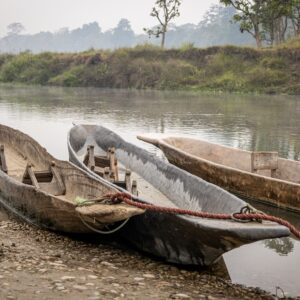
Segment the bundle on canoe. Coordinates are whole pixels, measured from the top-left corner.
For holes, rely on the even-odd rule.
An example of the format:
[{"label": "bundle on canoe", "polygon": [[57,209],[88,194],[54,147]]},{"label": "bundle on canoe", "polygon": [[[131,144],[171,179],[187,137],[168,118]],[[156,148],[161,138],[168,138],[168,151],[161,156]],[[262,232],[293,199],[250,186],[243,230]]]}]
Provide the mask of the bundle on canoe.
[{"label": "bundle on canoe", "polygon": [[[115,186],[118,190],[126,192],[124,188],[116,185],[113,180],[106,180],[94,172],[88,165],[86,158],[87,148],[92,144],[94,148],[94,157],[100,155],[107,157],[109,149],[114,148],[114,153],[119,165],[119,177],[121,177],[121,167],[131,171],[131,179],[138,181],[139,200],[146,204],[205,212],[231,214],[239,211],[248,204],[224,190],[184,171],[152,155],[145,150],[127,142],[115,133],[101,126],[93,125],[77,125],[72,128],[68,135],[68,146],[70,160],[96,178],[107,182]],[[159,256],[170,262],[188,264],[209,265],[214,262],[225,252],[245,244],[259,240],[289,235],[289,230],[271,222],[264,222],[237,223],[232,220],[218,220],[204,219],[174,214],[169,214],[158,211],[147,210],[144,214],[131,218],[127,224],[119,233],[123,237],[143,251]]]},{"label": "bundle on canoe", "polygon": [[[103,181],[98,180],[69,162],[57,160],[35,141],[27,135],[4,125],[0,125],[0,201],[2,205],[26,220],[40,226],[59,231],[76,233],[91,232],[91,226],[99,231],[116,222],[124,221],[137,214],[144,213],[142,210],[123,204],[111,205],[106,202],[95,201],[93,204],[90,200],[101,199],[108,193],[117,193],[117,189]],[[81,206],[78,206],[78,199],[81,199]]]},{"label": "bundle on canoe", "polygon": [[300,162],[282,158],[279,157],[277,152],[265,152],[247,151],[229,147],[191,138],[177,137],[155,138],[147,136],[138,136],[139,139],[157,146],[163,151],[169,162],[201,178],[217,185],[231,192],[246,198],[257,200],[281,208],[300,212]]}]

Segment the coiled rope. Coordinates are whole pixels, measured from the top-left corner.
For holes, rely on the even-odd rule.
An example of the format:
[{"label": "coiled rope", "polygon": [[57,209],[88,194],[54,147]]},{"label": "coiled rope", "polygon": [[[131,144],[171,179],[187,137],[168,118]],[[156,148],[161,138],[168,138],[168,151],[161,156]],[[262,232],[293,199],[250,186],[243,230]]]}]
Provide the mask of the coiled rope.
[{"label": "coiled rope", "polygon": [[281,218],[265,214],[261,212],[251,212],[251,210],[247,212],[243,212],[243,211],[232,214],[210,213],[209,212],[195,211],[185,209],[165,207],[156,205],[139,202],[132,198],[130,194],[119,192],[121,193],[107,194],[104,196],[107,197],[111,200],[113,204],[123,202],[129,205],[146,210],[153,211],[170,214],[187,215],[202,218],[222,220],[232,220],[240,222],[249,221],[269,221],[277,223],[286,227],[300,240],[300,231],[294,226],[287,221]]}]

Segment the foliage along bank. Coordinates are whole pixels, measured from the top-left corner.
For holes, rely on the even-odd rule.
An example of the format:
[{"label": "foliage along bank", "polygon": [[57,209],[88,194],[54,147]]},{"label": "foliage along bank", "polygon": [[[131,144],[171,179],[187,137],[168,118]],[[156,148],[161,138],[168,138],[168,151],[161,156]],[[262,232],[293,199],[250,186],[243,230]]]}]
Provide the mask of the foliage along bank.
[{"label": "foliage along bank", "polygon": [[135,88],[140,89],[183,89],[213,91],[275,93],[300,94],[300,40],[294,40],[289,44],[273,49],[258,50],[253,48],[245,48],[233,46],[213,47],[202,49],[187,45],[179,49],[173,49],[163,50],[157,47],[149,46],[138,46],[134,48],[123,48],[112,51],[90,51],[78,53],[43,53],[35,55],[27,52],[16,55],[4,54],[0,55],[0,82],[79,87]]}]

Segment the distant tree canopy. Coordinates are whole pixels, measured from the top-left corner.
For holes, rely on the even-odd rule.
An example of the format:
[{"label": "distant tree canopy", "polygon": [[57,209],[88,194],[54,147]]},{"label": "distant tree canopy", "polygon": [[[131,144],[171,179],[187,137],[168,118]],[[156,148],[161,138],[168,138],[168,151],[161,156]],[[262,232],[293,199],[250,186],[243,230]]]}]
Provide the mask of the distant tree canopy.
[{"label": "distant tree canopy", "polygon": [[[80,28],[72,30],[68,28],[62,28],[54,33],[48,32],[41,32],[33,35],[15,34],[10,34],[0,40],[0,52],[9,52],[16,53],[29,50],[35,53],[48,51],[57,52],[77,52],[87,50],[91,48],[100,49],[112,49],[122,47],[131,47],[140,44],[150,43],[156,45],[160,45],[160,41],[153,36],[149,39],[148,34],[135,34],[131,27],[130,22],[126,19],[121,19],[115,28],[103,32],[97,22],[85,24]],[[254,43],[250,35],[244,35],[240,33],[239,25],[231,21],[233,17],[237,12],[232,6],[225,7],[222,5],[213,5],[198,24],[192,24],[190,23],[178,26],[172,23],[168,24],[167,38],[165,41],[165,47],[179,47],[185,44],[200,47],[204,47],[216,45],[226,45],[230,44],[239,45],[253,45]]]},{"label": "distant tree canopy", "polygon": [[247,32],[255,38],[256,44],[260,49],[264,42],[269,45],[279,44],[285,41],[287,37],[300,35],[300,0],[221,0],[219,1],[227,6],[231,6],[237,10],[232,19],[239,24],[241,33]]},{"label": "distant tree canopy", "polygon": [[115,42],[115,47],[129,47],[133,45],[135,41],[135,34],[131,27],[130,22],[126,19],[122,18],[119,22],[117,26],[117,27],[112,30],[112,38]]},{"label": "distant tree canopy", "polygon": [[15,22],[16,23],[12,23],[7,26],[7,34],[10,35],[17,35],[21,33],[21,32],[25,30],[25,28],[21,23]]}]

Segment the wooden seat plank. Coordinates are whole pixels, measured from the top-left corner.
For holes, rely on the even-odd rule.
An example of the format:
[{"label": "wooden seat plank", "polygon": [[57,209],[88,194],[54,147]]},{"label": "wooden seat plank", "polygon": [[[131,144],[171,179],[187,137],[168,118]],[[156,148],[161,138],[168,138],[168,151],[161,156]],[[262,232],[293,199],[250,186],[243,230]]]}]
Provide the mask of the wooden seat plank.
[{"label": "wooden seat plank", "polygon": [[105,173],[104,169],[105,168],[103,168],[96,166],[94,170],[93,171],[98,175],[102,177],[104,176],[104,171]]},{"label": "wooden seat plank", "polygon": [[110,161],[108,157],[107,156],[103,156],[95,155],[94,157],[95,161],[95,165],[102,168],[107,167],[111,166],[110,165]]}]

